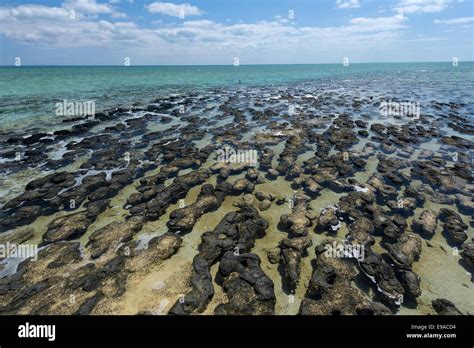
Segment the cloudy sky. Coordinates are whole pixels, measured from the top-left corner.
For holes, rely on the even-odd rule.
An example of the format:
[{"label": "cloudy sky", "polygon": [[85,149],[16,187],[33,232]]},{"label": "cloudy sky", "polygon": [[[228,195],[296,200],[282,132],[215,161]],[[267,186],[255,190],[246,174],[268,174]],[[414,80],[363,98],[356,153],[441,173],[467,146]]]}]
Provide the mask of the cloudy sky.
[{"label": "cloudy sky", "polygon": [[340,63],[345,56],[352,62],[449,61],[456,56],[461,61],[474,60],[474,0],[191,0],[185,1],[105,0],[0,0],[0,65],[13,65],[16,57],[20,57],[23,65],[123,65],[126,56],[132,65],[232,64],[237,56],[242,64],[317,63]]}]

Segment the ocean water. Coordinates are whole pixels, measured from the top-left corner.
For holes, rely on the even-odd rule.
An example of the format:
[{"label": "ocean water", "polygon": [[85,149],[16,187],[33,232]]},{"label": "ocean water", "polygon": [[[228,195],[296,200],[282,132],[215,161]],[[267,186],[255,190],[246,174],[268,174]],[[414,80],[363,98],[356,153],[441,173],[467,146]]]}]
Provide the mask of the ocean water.
[{"label": "ocean water", "polygon": [[351,64],[347,67],[340,64],[294,65],[193,66],[132,66],[126,67],[106,66],[70,67],[0,67],[0,126],[3,133],[16,129],[46,129],[62,121],[55,113],[55,104],[62,101],[75,102],[95,101],[96,111],[119,107],[144,106],[157,97],[180,93],[197,93],[209,89],[240,89],[248,87],[271,86],[277,87],[300,83],[310,83],[318,88],[334,89],[343,88],[360,92],[364,87],[375,86],[380,92],[421,102],[430,100],[462,102],[474,101],[474,62],[461,62],[455,67],[449,62],[441,63],[393,63]]},{"label": "ocean water", "polygon": [[[442,135],[456,135],[474,142],[474,135],[448,127],[449,122],[474,124],[474,62],[462,62],[456,68],[447,63],[353,64],[347,67],[340,65],[194,66],[174,67],[0,67],[0,210],[10,200],[22,194],[27,183],[55,172],[66,171],[74,174],[77,183],[82,183],[84,177],[97,174],[97,170],[82,166],[94,154],[100,157],[102,149],[113,148],[121,141],[129,143],[132,155],[142,163],[156,162],[157,168],[141,173],[112,197],[109,206],[88,228],[86,233],[77,239],[81,244],[85,263],[91,262],[90,249],[86,246],[92,233],[112,222],[123,222],[129,216],[128,199],[140,186],[140,179],[158,174],[167,163],[160,158],[154,159],[145,153],[160,139],[175,141],[181,135],[189,135],[179,128],[191,125],[200,133],[189,145],[200,149],[209,144],[221,146],[227,141],[235,140],[231,133],[228,138],[219,135],[226,126],[239,132],[238,144],[255,142],[257,133],[285,133],[292,134],[307,126],[321,136],[340,114],[350,115],[351,119],[365,121],[370,136],[377,135],[369,128],[374,122],[397,127],[410,124],[437,128]],[[219,208],[200,217],[190,233],[183,235],[183,244],[173,257],[153,264],[142,273],[131,274],[124,297],[109,299],[94,314],[132,314],[161,311],[162,303],[168,303],[167,311],[188,289],[193,257],[197,254],[202,234],[215,228],[227,212],[235,211],[241,196],[228,195]],[[421,257],[413,266],[413,271],[420,275],[422,293],[416,307],[409,303],[401,305],[397,314],[435,314],[430,301],[440,297],[450,299],[464,313],[474,313],[472,275],[460,263],[461,255],[450,253],[451,247],[443,233],[443,224],[439,221],[434,238],[423,241]],[[350,226],[344,222],[336,234],[309,232],[313,245],[301,262],[300,282],[295,291],[295,301],[290,303],[288,290],[278,264],[271,264],[266,255],[265,249],[274,248],[289,234],[279,229],[281,215],[289,213],[288,204],[274,205],[259,213],[270,223],[266,235],[257,240],[252,250],[261,258],[262,268],[275,284],[276,314],[297,314],[312,274],[316,247],[332,236],[344,240]],[[64,117],[55,115],[55,104],[64,100],[75,102],[96,101],[96,112],[117,107],[147,106],[158,97],[176,96],[163,100],[174,105],[167,112],[172,120],[168,123],[160,122],[164,114],[136,110],[119,114],[109,120],[103,120],[89,131],[64,139],[48,135],[41,144],[21,145],[3,140],[34,133],[38,130],[50,132],[57,129],[66,129],[82,121],[63,123]],[[366,159],[365,168],[353,176],[362,185],[377,171],[380,155],[411,162],[402,173],[408,175],[415,160],[441,156],[453,166],[451,158],[453,147],[442,144],[440,137],[432,136],[393,152],[382,149],[379,140],[362,136],[348,151]],[[419,102],[423,119],[384,117],[379,112],[380,101],[393,100]],[[177,201],[158,220],[145,222],[142,230],[134,237],[142,248],[150,239],[166,232],[171,213],[181,206]],[[294,192],[294,181],[280,176],[255,185],[255,190],[290,198]],[[474,237],[472,217],[459,211],[456,204],[439,204],[428,200],[407,218],[408,227],[426,208],[438,212],[443,208],[456,210],[468,227],[466,232],[469,239]],[[50,214],[43,214],[26,226],[35,232],[28,243],[40,244],[51,222],[71,212],[61,210]],[[318,216],[323,209],[336,204],[346,193],[323,186],[319,195],[310,202],[311,212]],[[87,136],[109,134],[112,140],[70,157],[65,155],[73,150],[67,145],[79,143]],[[212,314],[216,305],[228,300],[220,284],[214,283],[215,295],[204,314]],[[300,166],[313,157],[318,148],[313,139],[295,161]],[[287,141],[283,138],[275,145],[265,145],[273,151],[272,168],[276,168]],[[0,278],[16,271],[17,262],[10,265],[11,259],[0,263]],[[243,127],[229,111],[221,110],[220,106],[241,110],[243,118],[248,121],[248,127]],[[202,185],[197,185],[189,190],[184,199],[187,205],[196,201]],[[357,285],[371,297],[376,296],[375,288],[365,277]],[[102,170],[108,175],[122,169],[122,165],[113,161]],[[219,162],[214,151],[200,168],[211,168]],[[472,183],[465,182],[458,190],[471,197],[474,190]],[[426,185],[415,176],[408,185],[416,189]],[[378,235],[373,249],[379,253],[386,253]],[[228,177],[229,182],[246,177],[243,172]],[[217,171],[204,183],[216,185]],[[297,107],[295,117],[289,117],[289,104]],[[210,270],[214,280],[219,266],[217,262]],[[122,130],[106,130],[121,124],[128,125]],[[156,289],[157,280],[166,284],[166,289]],[[178,107],[185,104],[186,114],[177,113]],[[257,112],[272,111],[271,118]],[[180,171],[179,176],[195,169],[187,168]],[[448,107],[435,102],[455,103]],[[408,157],[400,151],[412,150]],[[168,186],[174,179],[170,178],[163,183]],[[456,197],[451,192],[448,197],[454,201]],[[339,152],[332,148],[330,156]],[[15,159],[17,153],[26,155]]]}]

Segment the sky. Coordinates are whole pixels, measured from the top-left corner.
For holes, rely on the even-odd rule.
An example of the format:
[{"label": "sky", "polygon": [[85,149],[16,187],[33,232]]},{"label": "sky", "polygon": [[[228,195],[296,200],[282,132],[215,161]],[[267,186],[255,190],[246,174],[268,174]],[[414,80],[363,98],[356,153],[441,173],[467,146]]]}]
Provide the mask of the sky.
[{"label": "sky", "polygon": [[346,56],[351,63],[366,62],[409,62],[450,61],[455,57],[462,61],[474,61],[474,0],[191,0],[185,1],[107,0],[0,0],[0,65],[14,65],[19,57],[22,65],[153,65],[171,65],[234,64],[238,60],[239,64],[290,64],[341,63]]}]

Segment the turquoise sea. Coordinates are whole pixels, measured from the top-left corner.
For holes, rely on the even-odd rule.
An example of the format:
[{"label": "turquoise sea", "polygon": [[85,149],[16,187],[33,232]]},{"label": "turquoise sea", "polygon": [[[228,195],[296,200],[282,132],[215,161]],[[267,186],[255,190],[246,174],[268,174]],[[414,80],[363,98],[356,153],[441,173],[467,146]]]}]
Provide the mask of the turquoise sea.
[{"label": "turquoise sea", "polygon": [[438,63],[383,63],[351,64],[347,67],[340,64],[292,65],[193,66],[95,66],[73,67],[64,66],[20,67],[0,67],[0,126],[5,133],[10,129],[30,129],[47,127],[59,122],[54,112],[56,103],[65,100],[79,102],[94,100],[98,111],[120,106],[125,107],[145,105],[155,98],[176,93],[198,93],[204,89],[215,88],[245,88],[249,86],[281,86],[300,83],[309,83],[322,88],[345,88],[349,90],[357,90],[369,85],[376,86],[380,91],[408,97],[422,91],[423,95],[439,101],[445,100],[467,102],[474,100],[474,62],[461,62],[455,68],[450,61]]}]

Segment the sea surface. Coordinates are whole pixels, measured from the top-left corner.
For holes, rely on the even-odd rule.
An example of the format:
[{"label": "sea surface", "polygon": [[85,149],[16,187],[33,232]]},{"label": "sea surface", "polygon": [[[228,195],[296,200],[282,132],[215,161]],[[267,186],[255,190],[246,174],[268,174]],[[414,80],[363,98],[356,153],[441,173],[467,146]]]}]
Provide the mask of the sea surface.
[{"label": "sea surface", "polygon": [[[451,62],[438,63],[374,63],[342,65],[338,64],[292,65],[193,66],[108,66],[60,67],[56,66],[34,67],[0,67],[0,128],[4,133],[10,129],[43,129],[54,125],[63,120],[55,114],[56,103],[65,101],[72,102],[95,101],[96,112],[116,107],[145,106],[157,97],[180,93],[196,93],[217,87],[229,89],[264,86],[285,86],[304,82],[329,89],[340,88],[351,89],[376,85],[380,92],[399,97],[405,96],[413,101],[422,103],[430,98],[439,101],[468,102],[474,100],[474,62],[459,62],[459,66],[453,66]],[[423,91],[423,99],[419,96]]]}]

